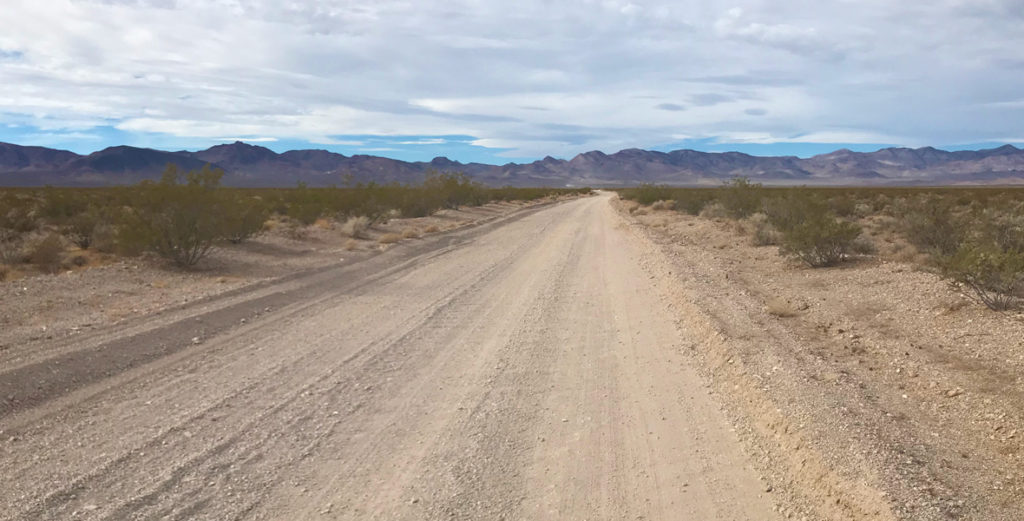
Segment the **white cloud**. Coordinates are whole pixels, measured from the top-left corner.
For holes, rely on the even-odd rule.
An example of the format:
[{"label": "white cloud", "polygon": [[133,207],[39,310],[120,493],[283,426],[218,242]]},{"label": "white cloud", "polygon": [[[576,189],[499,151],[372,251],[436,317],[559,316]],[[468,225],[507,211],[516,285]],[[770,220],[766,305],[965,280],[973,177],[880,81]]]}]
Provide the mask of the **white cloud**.
[{"label": "white cloud", "polygon": [[274,137],[224,137],[222,138],[215,138],[216,141],[230,142],[243,141],[252,143],[253,142],[275,142],[279,140]]},{"label": "white cloud", "polygon": [[[1018,94],[1024,90],[1024,31],[1019,30],[1024,11],[1012,0],[946,0],[926,4],[880,0],[792,3],[763,0],[709,1],[629,0],[521,1],[512,8],[499,2],[376,0],[211,1],[205,0],[6,0],[1,17],[9,22],[0,33],[0,122],[38,128],[40,132],[92,134],[94,127],[113,126],[123,131],[215,140],[224,136],[256,136],[358,146],[363,141],[337,140],[330,136],[468,135],[480,146],[511,149],[507,155],[571,155],[590,148],[645,147],[675,141],[674,136],[781,143],[795,139],[821,142],[972,143],[1018,134],[1024,110]],[[439,144],[411,140],[405,145]]]}]

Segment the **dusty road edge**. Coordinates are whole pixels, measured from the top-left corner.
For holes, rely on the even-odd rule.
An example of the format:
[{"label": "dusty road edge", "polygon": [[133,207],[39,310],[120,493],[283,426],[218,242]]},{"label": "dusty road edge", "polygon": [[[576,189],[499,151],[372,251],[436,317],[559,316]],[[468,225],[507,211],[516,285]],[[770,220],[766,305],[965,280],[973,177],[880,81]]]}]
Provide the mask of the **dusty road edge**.
[{"label": "dusty road edge", "polygon": [[357,290],[381,278],[409,268],[425,256],[439,255],[495,228],[572,199],[565,199],[535,204],[413,241],[403,242],[353,260],[328,264],[253,283],[107,326],[86,334],[52,340],[47,347],[52,354],[25,364],[0,369],[0,418],[18,415],[50,401],[80,390],[88,386],[201,344],[208,338],[242,327],[250,320],[283,313],[299,313],[319,302],[320,298],[300,299],[302,295],[309,296],[308,288],[315,287],[320,295]]},{"label": "dusty road edge", "polygon": [[711,315],[695,304],[695,300],[672,276],[672,262],[658,245],[648,237],[649,231],[625,212],[616,197],[610,201],[618,219],[645,256],[642,267],[654,281],[659,290],[659,296],[672,311],[681,337],[691,340],[689,357],[697,362],[697,368],[728,408],[728,412],[758,471],[764,476],[775,476],[771,491],[782,496],[776,498],[786,516],[807,519],[893,521],[897,518],[883,489],[871,482],[871,476],[862,473],[856,481],[831,468],[809,440],[800,433],[800,426],[784,416],[768,394],[760,390],[761,384],[751,373],[732,347],[734,341]]}]

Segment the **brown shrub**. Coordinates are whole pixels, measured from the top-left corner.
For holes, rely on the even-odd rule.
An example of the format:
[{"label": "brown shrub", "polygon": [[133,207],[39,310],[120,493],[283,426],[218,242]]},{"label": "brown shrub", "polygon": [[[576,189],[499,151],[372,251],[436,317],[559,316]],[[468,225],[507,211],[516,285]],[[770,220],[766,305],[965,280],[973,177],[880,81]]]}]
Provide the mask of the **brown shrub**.
[{"label": "brown shrub", "polygon": [[378,238],[378,243],[383,244],[393,244],[401,241],[402,237],[401,235],[393,233],[388,233],[390,234],[385,234]]},{"label": "brown shrub", "polygon": [[353,238],[366,238],[365,236],[370,224],[370,220],[364,216],[356,216],[354,217],[349,217],[342,226],[342,233],[347,236]]},{"label": "brown shrub", "polygon": [[0,265],[14,265],[20,263],[23,258],[22,246],[20,241],[16,238],[12,236],[8,240],[4,240],[4,238],[0,236]]},{"label": "brown shrub", "polygon": [[50,273],[54,273],[60,270],[63,253],[65,248],[61,238],[58,234],[51,233],[44,238],[32,247],[29,252],[29,256],[30,262],[43,272]]},{"label": "brown shrub", "polygon": [[439,227],[435,225],[431,225],[424,229],[424,233],[436,233],[440,231]]},{"label": "brown shrub", "polygon": [[356,250],[359,248],[359,244],[357,240],[353,239],[348,239],[344,244],[345,251],[346,250],[351,251]]},{"label": "brown shrub", "polygon": [[406,239],[419,238],[420,234],[416,229],[412,228],[405,228],[401,233],[402,238]]},{"label": "brown shrub", "polygon": [[728,217],[728,212],[718,201],[710,204],[705,205],[698,215],[701,217],[711,219],[716,219]]}]

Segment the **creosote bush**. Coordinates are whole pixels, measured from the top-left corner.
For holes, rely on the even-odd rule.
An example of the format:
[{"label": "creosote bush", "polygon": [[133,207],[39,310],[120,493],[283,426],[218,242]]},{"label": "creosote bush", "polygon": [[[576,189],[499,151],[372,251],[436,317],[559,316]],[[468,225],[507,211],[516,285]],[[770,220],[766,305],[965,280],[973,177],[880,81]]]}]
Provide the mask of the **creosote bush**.
[{"label": "creosote bush", "polygon": [[52,233],[47,235],[30,249],[29,254],[29,261],[41,271],[48,273],[55,273],[60,270],[65,248],[60,236],[56,234]]},{"label": "creosote bush", "polygon": [[309,238],[305,227],[320,220],[324,227],[333,229],[335,222],[343,223],[343,234],[362,239],[370,225],[390,218],[426,216],[444,208],[454,209],[497,201],[531,201],[562,196],[591,194],[591,189],[513,188],[487,188],[459,173],[430,172],[420,184],[346,183],[346,187],[312,188],[302,184],[290,189],[222,188],[220,171],[206,168],[184,174],[170,164],[159,182],[104,188],[0,188],[0,264],[15,265],[30,261],[25,238],[39,229],[46,233],[57,232],[79,248],[132,256],[151,251],[181,266],[193,266],[221,242],[239,243],[279,224],[285,234],[301,241]]},{"label": "creosote bush", "polygon": [[760,210],[762,206],[763,192],[762,185],[750,182],[748,178],[738,177],[723,184],[718,200],[729,215],[734,218],[744,218]]},{"label": "creosote bush", "polygon": [[836,265],[845,259],[852,250],[854,243],[861,233],[860,227],[852,223],[836,219],[827,214],[823,214],[808,220],[782,232],[781,244],[781,251],[785,254],[795,257],[812,267],[824,267]]},{"label": "creosote bush", "polygon": [[942,259],[940,265],[945,276],[951,280],[967,287],[977,299],[993,310],[1005,310],[1018,308],[1024,295],[1024,251],[1003,250],[994,243],[966,243],[961,245],[956,252]]},{"label": "creosote bush", "polygon": [[[660,199],[670,197],[675,200],[677,210],[716,220],[727,216],[742,220],[741,228],[752,235],[755,244],[779,243],[781,251],[814,266],[836,264],[852,254],[871,255],[878,253],[875,240],[882,241],[888,255],[900,261],[931,265],[947,278],[970,291],[976,298],[994,309],[1020,306],[1024,295],[1021,280],[1024,267],[1020,258],[1024,256],[1024,188],[904,188],[882,187],[843,188],[766,188],[738,178],[718,189],[659,187],[642,192],[638,189],[620,190],[621,198],[637,200],[641,193]],[[857,223],[837,218],[837,214],[861,220],[871,232],[870,237],[861,235]]]},{"label": "creosote bush", "polygon": [[216,192],[223,174],[222,170],[205,167],[201,170],[182,174],[175,165],[169,165],[158,183],[143,183],[135,188],[135,200],[133,205],[125,214],[119,236],[120,243],[134,246],[136,251],[152,251],[182,267],[193,266],[210,252],[218,240],[225,238],[227,234],[224,217],[224,204]]}]

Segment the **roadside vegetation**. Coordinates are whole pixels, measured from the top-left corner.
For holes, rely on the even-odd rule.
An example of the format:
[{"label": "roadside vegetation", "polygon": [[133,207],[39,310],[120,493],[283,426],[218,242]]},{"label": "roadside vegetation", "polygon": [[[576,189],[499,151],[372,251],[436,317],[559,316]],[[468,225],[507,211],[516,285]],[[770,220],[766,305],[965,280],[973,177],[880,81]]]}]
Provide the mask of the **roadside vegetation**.
[{"label": "roadside vegetation", "polygon": [[758,246],[776,246],[782,254],[815,268],[833,266],[856,259],[879,258],[911,263],[936,272],[993,310],[1020,309],[1024,303],[1024,188],[877,188],[873,187],[851,188],[765,187],[738,177],[716,188],[681,188],[649,185],[620,190],[621,198],[639,203],[634,212],[673,210],[692,215],[731,221]]},{"label": "roadside vegetation", "polygon": [[[170,164],[159,181],[149,181],[131,186],[104,188],[20,188],[0,189],[0,281],[22,274],[52,273],[89,264],[97,256],[126,257],[152,254],[180,267],[192,267],[219,245],[242,243],[276,226],[286,227],[294,238],[301,239],[307,226],[335,227],[351,240],[366,239],[372,226],[396,218],[425,217],[443,209],[477,206],[498,201],[532,201],[546,198],[589,193],[591,189],[511,188],[487,188],[463,174],[433,172],[420,184],[363,184],[342,188],[312,188],[302,185],[288,189],[244,189],[221,187],[222,170],[208,168],[184,173]],[[383,244],[419,237],[420,233],[410,230]]]}]

